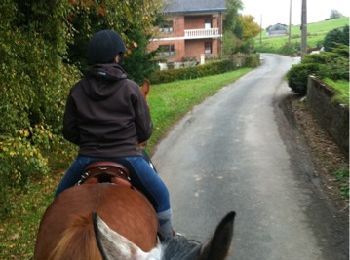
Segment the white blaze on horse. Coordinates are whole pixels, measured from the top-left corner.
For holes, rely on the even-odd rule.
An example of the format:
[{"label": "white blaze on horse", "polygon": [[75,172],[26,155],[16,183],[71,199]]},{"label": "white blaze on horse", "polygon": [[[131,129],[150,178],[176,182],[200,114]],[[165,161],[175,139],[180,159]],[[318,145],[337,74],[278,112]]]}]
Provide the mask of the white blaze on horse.
[{"label": "white blaze on horse", "polygon": [[[121,165],[109,162],[99,162],[88,166],[80,182],[81,185],[77,185],[62,192],[47,209],[41,221],[34,252],[34,260],[64,260],[68,259],[81,260],[107,260],[111,259],[130,260],[164,260],[168,259],[177,260],[221,260],[227,256],[233,235],[234,212],[228,213],[217,226],[212,238],[205,243],[189,240],[181,236],[176,236],[171,240],[160,243],[157,237],[158,222],[155,210],[146,197],[134,188],[130,182],[128,169]],[[141,90],[145,97],[149,91],[149,83],[144,81]]]}]

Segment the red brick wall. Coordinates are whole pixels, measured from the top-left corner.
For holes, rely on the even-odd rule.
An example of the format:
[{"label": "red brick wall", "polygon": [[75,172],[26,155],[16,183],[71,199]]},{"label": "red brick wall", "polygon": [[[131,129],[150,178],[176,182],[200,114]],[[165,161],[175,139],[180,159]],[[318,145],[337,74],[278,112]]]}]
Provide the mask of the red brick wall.
[{"label": "red brick wall", "polygon": [[184,30],[185,26],[184,23],[185,25],[184,17],[182,16],[176,16],[178,17],[174,17],[174,29],[175,35],[173,36],[178,37],[184,36]]},{"label": "red brick wall", "polygon": [[200,39],[202,40],[186,40],[185,43],[186,48],[185,51],[185,56],[188,57],[196,57],[197,60],[201,60],[200,59],[201,54],[204,54],[204,40]]},{"label": "red brick wall", "polygon": [[196,16],[194,17],[186,17],[185,20],[185,29],[204,29],[205,27],[205,19],[211,19],[211,16]]}]

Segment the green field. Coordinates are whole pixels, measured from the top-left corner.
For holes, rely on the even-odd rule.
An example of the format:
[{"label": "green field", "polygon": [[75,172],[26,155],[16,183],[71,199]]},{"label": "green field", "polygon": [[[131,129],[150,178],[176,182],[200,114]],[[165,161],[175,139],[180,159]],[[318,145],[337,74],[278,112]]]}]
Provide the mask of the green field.
[{"label": "green field", "polygon": [[[318,22],[310,23],[307,26],[308,37],[307,40],[307,44],[310,49],[318,47],[322,47],[323,40],[328,32],[335,28],[341,27],[349,24],[349,18],[344,17],[338,19],[326,20]],[[288,36],[282,36],[268,37],[266,31],[262,31],[261,43],[260,40],[260,36],[255,37],[255,50],[260,53],[273,53],[286,54],[283,52],[283,48],[288,42]],[[292,35],[291,40],[292,46],[299,47],[300,43],[300,25],[292,25]]]}]

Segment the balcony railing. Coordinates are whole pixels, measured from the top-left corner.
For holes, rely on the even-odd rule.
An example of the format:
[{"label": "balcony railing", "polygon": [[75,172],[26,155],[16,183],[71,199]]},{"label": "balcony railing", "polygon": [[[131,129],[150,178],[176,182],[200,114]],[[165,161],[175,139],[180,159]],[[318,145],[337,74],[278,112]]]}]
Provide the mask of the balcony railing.
[{"label": "balcony railing", "polygon": [[184,30],[184,35],[185,39],[192,39],[209,38],[215,38],[220,37],[219,30],[218,28],[211,28],[209,29],[192,29]]}]

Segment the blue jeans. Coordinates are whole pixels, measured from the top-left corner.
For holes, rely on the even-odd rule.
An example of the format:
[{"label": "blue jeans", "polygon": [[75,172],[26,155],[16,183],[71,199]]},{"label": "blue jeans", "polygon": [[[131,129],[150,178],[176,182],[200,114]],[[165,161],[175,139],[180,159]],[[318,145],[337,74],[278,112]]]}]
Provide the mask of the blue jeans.
[{"label": "blue jeans", "polygon": [[[129,169],[131,177],[132,183],[138,190],[144,194],[154,207],[157,213],[170,210],[170,199],[169,192],[165,184],[150,163],[141,156],[130,156],[128,157],[123,157],[115,159],[111,159],[111,161],[120,163]],[[103,160],[100,158],[96,158],[79,155],[68,169],[59,184],[56,191],[56,196],[64,190],[75,185],[79,181],[84,170],[91,163]]]}]

